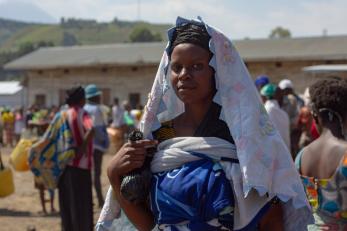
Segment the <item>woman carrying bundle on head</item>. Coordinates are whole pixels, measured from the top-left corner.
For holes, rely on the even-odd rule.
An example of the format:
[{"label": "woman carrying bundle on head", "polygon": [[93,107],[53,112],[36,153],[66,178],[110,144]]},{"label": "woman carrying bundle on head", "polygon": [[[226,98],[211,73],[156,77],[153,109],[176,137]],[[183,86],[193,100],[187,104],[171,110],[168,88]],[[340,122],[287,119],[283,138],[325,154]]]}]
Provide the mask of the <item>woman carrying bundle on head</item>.
[{"label": "woman carrying bundle on head", "polygon": [[[133,225],[139,230],[150,230],[156,225],[159,230],[303,230],[312,217],[298,174],[295,169],[288,151],[279,134],[270,122],[254,85],[245,66],[231,42],[222,33],[199,20],[189,20],[178,18],[175,27],[169,30],[169,43],[163,55],[141,123],[141,129],[146,139],[135,142],[126,143],[117,153],[109,165],[108,174],[113,189],[108,198],[115,198],[122,210]],[[150,165],[153,175],[150,184],[149,200],[142,203],[130,203],[121,192],[121,183],[122,177],[143,164],[145,159],[148,146],[156,145],[158,141],[158,146]],[[108,207],[111,203],[106,203],[101,215],[97,229],[103,227],[113,217],[106,211],[113,211],[115,217],[120,214],[118,209]],[[116,230],[121,229],[122,214],[121,219],[117,221]]]}]

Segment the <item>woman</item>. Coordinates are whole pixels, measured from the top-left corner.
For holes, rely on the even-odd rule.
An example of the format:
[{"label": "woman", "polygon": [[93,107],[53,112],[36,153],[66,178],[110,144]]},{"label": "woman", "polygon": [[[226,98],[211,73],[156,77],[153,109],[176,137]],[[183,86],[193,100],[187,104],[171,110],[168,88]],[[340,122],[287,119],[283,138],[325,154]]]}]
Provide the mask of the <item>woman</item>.
[{"label": "woman", "polygon": [[10,145],[12,148],[13,146],[13,139],[14,131],[15,117],[13,113],[7,107],[2,113],[3,131],[3,137],[5,146]]},{"label": "woman", "polygon": [[[81,231],[89,231],[93,230],[93,215],[91,170],[93,162],[93,135],[94,133],[92,121],[89,115],[83,108],[85,101],[85,90],[81,87],[74,87],[66,91],[66,103],[69,107],[62,110],[56,114],[40,141],[32,146],[33,154],[29,158],[29,162],[35,175],[39,175],[45,179],[45,183],[52,188],[58,187],[60,214],[62,222],[62,230]],[[44,171],[39,171],[40,169],[35,168],[35,163],[43,161]],[[47,172],[49,172],[56,177],[47,179]],[[43,155],[35,155],[34,153],[40,153],[45,152]],[[54,182],[47,182],[49,179]]]},{"label": "woman", "polygon": [[[310,217],[304,193],[297,174],[290,161],[290,155],[278,133],[269,121],[258,94],[241,59],[229,40],[221,33],[201,21],[191,21],[178,18],[176,27],[169,31],[169,44],[163,56],[141,124],[141,129],[147,138],[153,138],[157,140],[142,140],[135,143],[127,143],[120,149],[112,160],[108,169],[108,174],[114,193],[115,198],[131,222],[140,230],[151,230],[156,224],[160,230],[240,230],[244,229],[281,230],[286,226],[293,230],[304,227]],[[122,176],[143,164],[147,147],[156,145],[159,140],[158,150],[151,164],[151,169],[154,174],[151,186],[150,204],[131,204],[120,194],[120,180]],[[293,215],[297,220],[296,224],[288,222],[288,207],[298,209],[298,213]],[[107,221],[109,213],[102,212],[100,220]],[[278,199],[288,202],[282,204]],[[246,129],[256,127],[251,131]],[[265,145],[265,150],[259,148]],[[106,206],[103,210],[110,209]]]},{"label": "woman", "polygon": [[313,230],[319,229],[330,230],[346,230],[347,226],[347,192],[344,185],[347,177],[347,163],[346,159],[347,149],[347,104],[347,80],[328,79],[319,81],[310,88],[310,92],[313,115],[320,131],[320,137],[303,149],[298,155],[296,159],[296,165],[301,175],[304,186],[308,197],[315,211],[315,225],[309,227]]},{"label": "woman", "polygon": [[23,108],[20,108],[16,110],[15,117],[15,122],[14,127],[15,137],[16,143],[18,143],[21,137],[21,135],[23,131],[24,128],[25,130],[25,119],[23,113]]},{"label": "woman", "polygon": [[301,132],[299,143],[299,148],[300,150],[311,143],[313,141],[319,137],[319,134],[317,130],[316,124],[313,118],[312,114],[310,110],[307,106],[303,106],[300,110],[297,123],[297,127]]}]

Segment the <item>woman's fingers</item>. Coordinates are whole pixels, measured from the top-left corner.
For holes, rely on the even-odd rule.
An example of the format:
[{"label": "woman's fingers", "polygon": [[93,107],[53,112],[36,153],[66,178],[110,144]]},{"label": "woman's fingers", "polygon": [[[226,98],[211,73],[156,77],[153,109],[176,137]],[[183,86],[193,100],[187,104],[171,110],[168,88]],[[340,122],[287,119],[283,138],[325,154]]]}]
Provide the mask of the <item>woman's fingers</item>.
[{"label": "woman's fingers", "polygon": [[131,143],[129,142],[123,145],[122,147],[113,158],[110,168],[111,172],[115,172],[121,176],[125,174],[134,169],[142,167],[145,160],[147,151],[146,148],[156,146],[158,142],[155,140],[142,140]]},{"label": "woman's fingers", "polygon": [[148,148],[156,146],[158,143],[158,141],[156,140],[150,140],[146,139],[144,140],[140,140],[133,143],[131,143],[131,146],[138,148]]}]

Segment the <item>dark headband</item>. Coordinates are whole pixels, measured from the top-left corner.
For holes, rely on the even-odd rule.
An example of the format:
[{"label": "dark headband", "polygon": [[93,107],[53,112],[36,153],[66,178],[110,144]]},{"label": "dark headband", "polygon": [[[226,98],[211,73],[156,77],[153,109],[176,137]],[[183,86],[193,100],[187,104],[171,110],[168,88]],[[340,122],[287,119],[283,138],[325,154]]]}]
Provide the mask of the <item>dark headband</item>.
[{"label": "dark headband", "polygon": [[178,45],[184,43],[189,43],[197,45],[210,52],[209,45],[210,38],[211,38],[206,29],[203,25],[198,25],[190,23],[177,27],[173,35],[172,40],[171,46],[169,50],[169,56],[171,56],[171,54],[174,48]]}]

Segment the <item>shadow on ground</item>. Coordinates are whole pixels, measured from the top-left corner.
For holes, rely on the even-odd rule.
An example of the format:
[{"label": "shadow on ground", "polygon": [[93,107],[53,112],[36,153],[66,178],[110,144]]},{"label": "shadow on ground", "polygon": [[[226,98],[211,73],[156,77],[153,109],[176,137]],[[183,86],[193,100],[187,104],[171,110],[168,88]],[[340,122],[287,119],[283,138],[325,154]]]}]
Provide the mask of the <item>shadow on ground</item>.
[{"label": "shadow on ground", "polygon": [[9,209],[0,208],[0,216],[4,216],[19,217],[59,217],[59,212],[56,212],[45,214],[41,212],[39,213],[34,213],[26,211],[9,210]]}]

